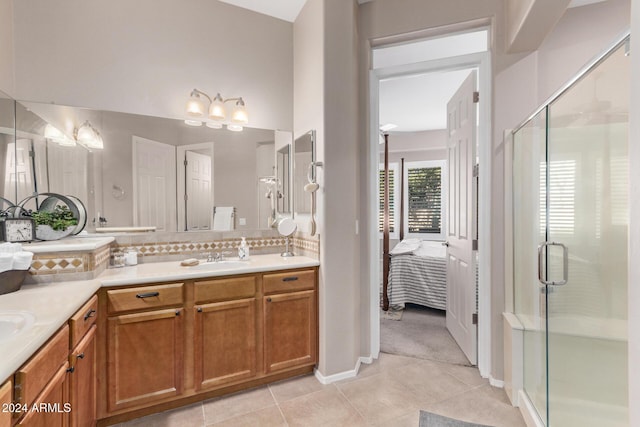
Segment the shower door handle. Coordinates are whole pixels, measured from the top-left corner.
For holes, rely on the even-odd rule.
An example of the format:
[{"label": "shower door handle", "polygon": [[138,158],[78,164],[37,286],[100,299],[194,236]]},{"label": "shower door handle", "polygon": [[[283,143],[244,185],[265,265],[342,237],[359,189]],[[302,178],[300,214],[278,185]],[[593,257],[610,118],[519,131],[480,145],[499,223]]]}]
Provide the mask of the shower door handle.
[{"label": "shower door handle", "polygon": [[[538,279],[541,284],[547,285],[551,285],[555,286],[564,285],[568,282],[568,248],[564,244],[557,242],[542,242],[538,247]],[[558,246],[562,248],[563,252],[563,272],[561,281],[547,281],[543,271],[543,254],[545,251],[544,249],[549,246]]]}]

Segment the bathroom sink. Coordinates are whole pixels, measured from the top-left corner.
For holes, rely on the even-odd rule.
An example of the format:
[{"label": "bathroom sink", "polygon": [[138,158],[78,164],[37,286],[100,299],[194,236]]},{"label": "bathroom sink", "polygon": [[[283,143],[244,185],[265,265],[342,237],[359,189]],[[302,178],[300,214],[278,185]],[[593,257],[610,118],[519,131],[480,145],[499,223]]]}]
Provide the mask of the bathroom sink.
[{"label": "bathroom sink", "polygon": [[0,342],[10,339],[17,336],[31,328],[35,321],[34,315],[25,311],[14,311],[4,310],[0,312]]},{"label": "bathroom sink", "polygon": [[192,269],[199,270],[203,270],[214,271],[221,270],[238,269],[247,266],[247,262],[230,260],[222,260],[224,261],[202,262],[196,266],[191,267]]}]

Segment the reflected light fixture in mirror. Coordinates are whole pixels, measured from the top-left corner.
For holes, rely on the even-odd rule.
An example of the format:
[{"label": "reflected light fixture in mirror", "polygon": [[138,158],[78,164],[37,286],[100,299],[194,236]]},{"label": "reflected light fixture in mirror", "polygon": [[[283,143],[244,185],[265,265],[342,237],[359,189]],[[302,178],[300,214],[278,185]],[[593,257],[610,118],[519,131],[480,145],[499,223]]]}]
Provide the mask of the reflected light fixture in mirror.
[{"label": "reflected light fixture in mirror", "polygon": [[70,138],[55,127],[50,124],[46,124],[44,132],[44,137],[56,143],[61,146],[67,146],[71,147],[76,146],[76,141]]},{"label": "reflected light fixture in mirror", "polygon": [[[200,126],[204,123],[207,126],[214,129],[218,129],[222,128],[222,121],[226,120],[226,114],[225,103],[235,101],[235,106],[231,116],[231,124],[226,125],[228,130],[238,132],[243,130],[243,125],[248,124],[248,115],[245,104],[242,97],[224,99],[218,92],[213,99],[208,95],[197,89],[193,89],[187,102],[186,109],[187,118],[184,123],[191,126]],[[208,115],[209,121],[202,121],[205,116],[205,105],[203,97],[209,101]]]},{"label": "reflected light fixture in mirror", "polygon": [[79,128],[74,129],[74,136],[77,142],[78,143],[90,149],[104,149],[104,144],[102,138],[99,132],[92,126],[87,119]]}]

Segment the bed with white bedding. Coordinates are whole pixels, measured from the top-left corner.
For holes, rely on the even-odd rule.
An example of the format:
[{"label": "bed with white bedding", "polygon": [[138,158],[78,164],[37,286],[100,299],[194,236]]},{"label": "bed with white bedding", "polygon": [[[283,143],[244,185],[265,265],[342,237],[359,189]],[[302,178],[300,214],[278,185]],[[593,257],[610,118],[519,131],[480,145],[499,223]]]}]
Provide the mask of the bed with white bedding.
[{"label": "bed with white bedding", "polygon": [[423,241],[416,239],[405,239],[396,245],[390,252],[391,259],[389,272],[388,293],[390,306],[398,307],[404,307],[406,303],[412,303],[442,310],[446,310],[446,249],[441,242]]}]

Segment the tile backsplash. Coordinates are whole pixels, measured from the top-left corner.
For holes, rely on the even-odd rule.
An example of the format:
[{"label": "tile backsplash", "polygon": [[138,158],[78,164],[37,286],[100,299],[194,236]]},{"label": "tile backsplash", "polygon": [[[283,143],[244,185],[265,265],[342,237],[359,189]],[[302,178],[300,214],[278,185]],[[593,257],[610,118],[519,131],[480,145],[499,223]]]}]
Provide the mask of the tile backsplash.
[{"label": "tile backsplash", "polygon": [[[114,242],[92,251],[45,253],[35,254],[27,283],[39,283],[55,281],[92,279],[96,277],[110,265],[115,254],[133,250],[138,252],[138,263],[176,261],[191,257],[201,258],[216,252],[229,252],[228,257],[237,256],[237,248],[240,244],[242,237],[246,237],[252,255],[284,252],[285,246],[285,239],[273,230],[245,232],[220,232],[148,233],[116,235]],[[319,236],[310,236],[306,233],[296,232],[289,242],[296,254],[319,259]]]}]

